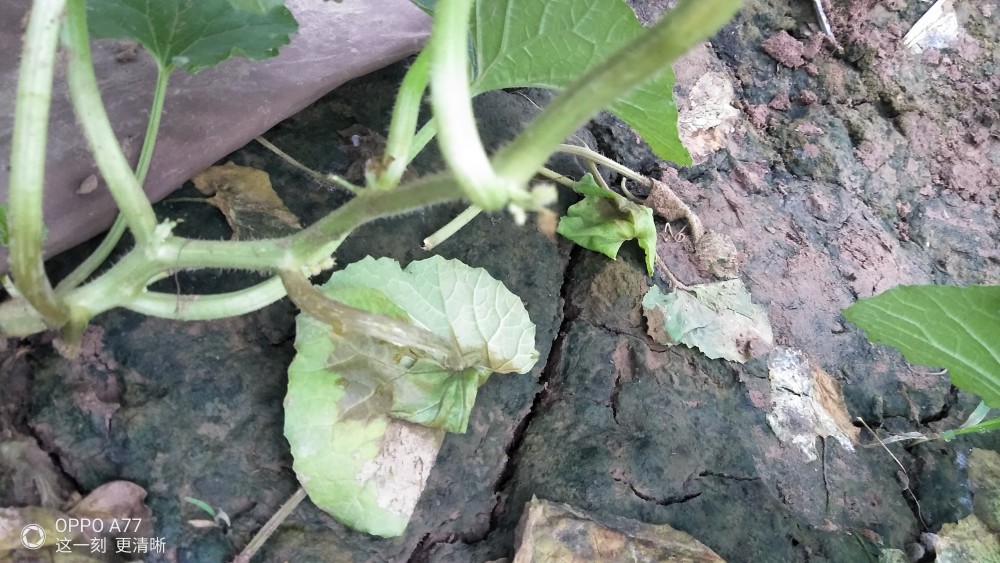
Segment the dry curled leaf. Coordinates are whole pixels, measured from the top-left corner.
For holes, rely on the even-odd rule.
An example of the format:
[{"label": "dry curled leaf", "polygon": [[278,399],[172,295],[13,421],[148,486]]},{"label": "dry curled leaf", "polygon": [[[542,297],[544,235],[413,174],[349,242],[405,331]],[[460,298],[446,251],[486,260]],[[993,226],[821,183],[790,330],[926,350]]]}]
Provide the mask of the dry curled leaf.
[{"label": "dry curled leaf", "polygon": [[655,214],[669,221],[684,219],[688,222],[692,240],[697,243],[704,234],[704,228],[699,218],[674,192],[666,182],[684,182],[673,169],[666,169],[663,174],[664,182],[651,179],[650,194],[644,204],[652,209]]},{"label": "dry curled leaf", "polygon": [[302,228],[297,217],[288,209],[274,191],[267,173],[253,168],[240,166],[230,162],[220,166],[215,166],[195,176],[192,180],[196,188],[203,194],[210,197],[207,201],[222,211],[233,231],[233,240],[276,238],[290,234]]}]

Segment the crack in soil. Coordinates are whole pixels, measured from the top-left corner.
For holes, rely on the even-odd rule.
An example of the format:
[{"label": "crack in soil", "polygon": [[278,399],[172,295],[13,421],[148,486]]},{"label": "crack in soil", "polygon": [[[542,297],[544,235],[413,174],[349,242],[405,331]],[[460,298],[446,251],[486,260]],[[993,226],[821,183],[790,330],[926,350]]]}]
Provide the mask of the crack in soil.
[{"label": "crack in soil", "polygon": [[702,491],[687,493],[660,498],[653,495],[645,494],[638,490],[636,486],[630,483],[626,483],[635,496],[645,501],[654,503],[661,506],[668,506],[685,503],[702,495]]},{"label": "crack in soil", "polygon": [[493,485],[492,491],[495,501],[490,513],[490,522],[485,531],[464,533],[449,532],[445,533],[438,531],[428,533],[422,538],[408,558],[408,563],[426,563],[437,546],[443,543],[453,544],[459,541],[471,545],[484,541],[501,526],[500,520],[507,508],[502,491],[512,482],[518,461],[518,452],[527,434],[527,430],[531,422],[547,405],[551,394],[548,384],[562,363],[564,341],[570,325],[577,317],[568,313],[569,294],[573,284],[572,277],[569,273],[575,264],[579,262],[580,247],[573,245],[563,271],[563,281],[560,291],[560,299],[562,303],[560,326],[555,334],[545,366],[541,370],[538,381],[539,387],[534,396],[531,407],[515,426],[510,439],[504,449],[506,461],[498,473]]}]

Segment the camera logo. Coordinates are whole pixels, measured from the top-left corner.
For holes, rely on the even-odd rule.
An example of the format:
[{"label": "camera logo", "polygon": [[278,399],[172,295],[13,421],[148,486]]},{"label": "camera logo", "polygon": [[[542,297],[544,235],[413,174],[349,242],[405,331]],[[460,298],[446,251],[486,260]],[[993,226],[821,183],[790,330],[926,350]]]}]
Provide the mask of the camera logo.
[{"label": "camera logo", "polygon": [[46,534],[43,528],[37,524],[28,524],[22,528],[20,537],[22,545],[29,550],[36,550],[43,546],[45,542]]}]

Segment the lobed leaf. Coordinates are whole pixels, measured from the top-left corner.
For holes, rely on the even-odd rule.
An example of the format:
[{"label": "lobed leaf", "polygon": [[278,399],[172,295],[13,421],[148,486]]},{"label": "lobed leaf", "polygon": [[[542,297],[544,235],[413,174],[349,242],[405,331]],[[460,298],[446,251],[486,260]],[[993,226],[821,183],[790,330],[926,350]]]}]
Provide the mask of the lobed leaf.
[{"label": "lobed leaf", "polygon": [[896,287],[874,297],[858,301],[843,311],[845,318],[864,330],[872,342],[891,346],[899,350],[907,360],[913,363],[947,368],[953,384],[966,391],[979,395],[989,407],[1000,407],[1000,286],[965,286],[912,285]]},{"label": "lobed leaf", "polygon": [[95,38],[135,40],[145,47],[156,60],[161,68],[169,71],[179,67],[193,74],[235,56],[258,60],[276,56],[279,48],[290,42],[290,35],[297,31],[298,25],[289,10],[283,7],[274,8],[263,14],[234,9],[228,0],[87,0],[89,33]]},{"label": "lobed leaf", "polygon": [[622,243],[627,240],[636,239],[645,252],[646,264],[649,275],[653,275],[657,238],[653,216],[653,211],[649,208],[629,201],[621,195],[597,185],[592,175],[588,173],[573,187],[574,191],[584,196],[583,200],[569,207],[566,215],[560,219],[557,232],[582,247],[604,254],[614,260]]}]

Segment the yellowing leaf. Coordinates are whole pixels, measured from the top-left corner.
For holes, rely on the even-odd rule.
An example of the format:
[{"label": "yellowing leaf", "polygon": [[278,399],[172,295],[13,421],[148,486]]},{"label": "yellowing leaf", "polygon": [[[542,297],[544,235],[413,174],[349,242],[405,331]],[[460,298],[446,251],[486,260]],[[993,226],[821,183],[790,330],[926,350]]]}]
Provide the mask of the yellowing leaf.
[{"label": "yellowing leaf", "polygon": [[292,233],[302,228],[297,218],[284,204],[274,191],[267,173],[253,168],[240,166],[230,162],[224,165],[212,167],[196,176],[192,180],[196,188],[203,194],[210,197],[207,201],[222,211],[233,231],[233,240],[276,238]]}]

